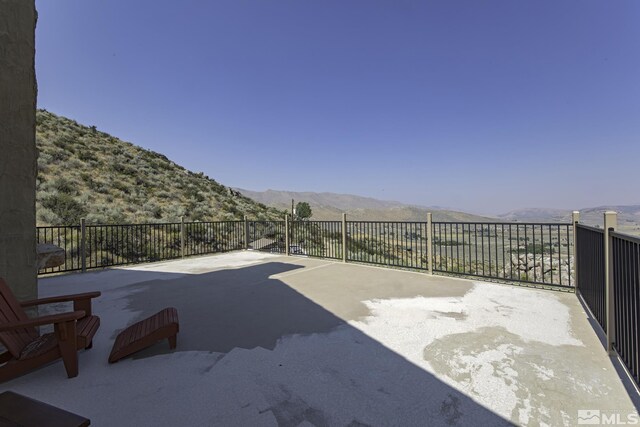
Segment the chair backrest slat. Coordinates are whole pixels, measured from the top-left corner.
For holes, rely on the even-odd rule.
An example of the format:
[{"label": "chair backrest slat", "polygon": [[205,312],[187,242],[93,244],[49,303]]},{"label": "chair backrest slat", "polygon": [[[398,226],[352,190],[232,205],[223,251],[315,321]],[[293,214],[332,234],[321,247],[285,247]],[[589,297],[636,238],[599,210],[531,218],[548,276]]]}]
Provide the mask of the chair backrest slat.
[{"label": "chair backrest slat", "polygon": [[[4,279],[0,278],[0,324],[4,324],[28,320],[27,316]],[[0,332],[0,341],[15,358],[19,357],[24,347],[38,337],[38,333],[35,327],[18,329],[14,331]]]}]

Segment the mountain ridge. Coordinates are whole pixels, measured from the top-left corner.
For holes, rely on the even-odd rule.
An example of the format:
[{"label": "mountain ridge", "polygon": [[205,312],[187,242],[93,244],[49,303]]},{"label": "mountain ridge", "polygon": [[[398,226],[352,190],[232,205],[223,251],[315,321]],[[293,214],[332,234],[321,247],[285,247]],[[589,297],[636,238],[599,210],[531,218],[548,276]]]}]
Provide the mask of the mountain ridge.
[{"label": "mountain ridge", "polygon": [[495,221],[494,218],[452,210],[404,203],[350,194],[327,192],[299,192],[284,190],[275,190],[255,191],[239,188],[233,188],[241,193],[261,203],[278,209],[291,210],[291,199],[295,199],[295,203],[303,201],[310,203],[313,213],[312,219],[321,220],[338,220],[342,218],[342,213],[346,213],[348,218],[354,220],[407,221],[426,221],[427,212],[432,212],[434,221],[457,221],[486,222]]},{"label": "mountain ridge", "polygon": [[[290,210],[292,197],[296,202],[305,201],[310,203],[313,211],[312,219],[323,220],[339,220],[343,212],[352,220],[424,221],[428,212],[432,212],[434,221],[460,221],[481,222],[502,221],[525,222],[571,222],[572,210],[552,208],[521,208],[491,217],[434,206],[425,206],[378,199],[357,195],[327,192],[300,192],[270,189],[263,191],[255,191],[238,188],[233,188],[261,203],[284,210]],[[580,209],[580,222],[589,225],[602,226],[604,211],[611,210],[618,212],[618,221],[619,231],[640,235],[640,204],[636,205],[605,205]]]}]

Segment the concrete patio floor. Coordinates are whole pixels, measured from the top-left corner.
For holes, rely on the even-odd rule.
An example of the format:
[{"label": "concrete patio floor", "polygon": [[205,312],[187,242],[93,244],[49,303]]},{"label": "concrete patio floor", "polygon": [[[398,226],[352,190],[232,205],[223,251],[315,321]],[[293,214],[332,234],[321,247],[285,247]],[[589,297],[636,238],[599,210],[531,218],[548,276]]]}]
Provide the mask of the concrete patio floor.
[{"label": "concrete patio floor", "polygon": [[[247,426],[486,425],[577,425],[579,409],[615,410],[623,414],[635,413],[634,406],[575,295],[313,259],[282,256],[251,251],[39,279],[41,296],[100,290],[103,296],[94,301],[94,311],[103,321],[90,350],[80,352],[80,375],[69,380],[60,361],[0,386],[0,391],[12,390],[90,418],[94,426],[170,426],[193,425]],[[177,307],[181,321],[177,350],[169,351],[166,341],[110,366],[106,361],[117,333],[126,326],[167,306]],[[68,308],[60,305],[51,309],[62,312]]]}]

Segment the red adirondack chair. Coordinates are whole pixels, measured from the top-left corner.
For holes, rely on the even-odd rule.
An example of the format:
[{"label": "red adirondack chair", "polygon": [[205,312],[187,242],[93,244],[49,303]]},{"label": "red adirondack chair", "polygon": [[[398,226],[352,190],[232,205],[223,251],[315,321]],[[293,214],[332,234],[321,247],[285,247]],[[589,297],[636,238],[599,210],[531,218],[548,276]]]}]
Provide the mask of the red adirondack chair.
[{"label": "red adirondack chair", "polygon": [[[93,292],[71,295],[59,296],[28,301],[18,302],[13,293],[4,280],[0,277],[0,342],[7,350],[0,355],[0,382],[6,381],[61,357],[69,379],[78,375],[78,350],[91,348],[93,337],[100,326],[100,319],[91,313],[91,299],[100,296],[100,292]],[[73,312],[42,316],[32,319],[28,318],[23,308],[46,304],[73,301]],[[54,332],[40,334],[36,326],[54,324]]]}]

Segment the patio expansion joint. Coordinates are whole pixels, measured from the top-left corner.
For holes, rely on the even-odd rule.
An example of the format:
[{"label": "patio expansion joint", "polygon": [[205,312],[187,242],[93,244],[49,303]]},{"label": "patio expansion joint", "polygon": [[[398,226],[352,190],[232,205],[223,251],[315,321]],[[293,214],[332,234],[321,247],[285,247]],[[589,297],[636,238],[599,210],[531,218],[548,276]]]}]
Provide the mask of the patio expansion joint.
[{"label": "patio expansion joint", "polygon": [[292,272],[281,273],[270,276],[271,279],[279,279],[303,273],[308,272],[329,266],[336,264],[337,263],[331,262],[328,263],[309,268],[304,268],[292,271]]}]

